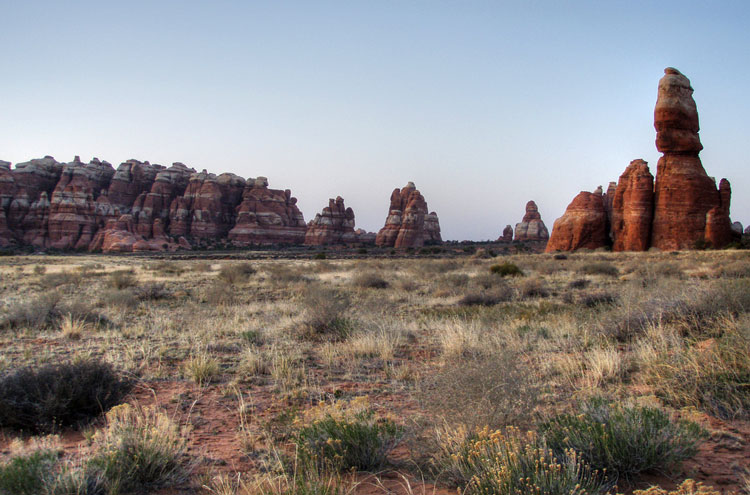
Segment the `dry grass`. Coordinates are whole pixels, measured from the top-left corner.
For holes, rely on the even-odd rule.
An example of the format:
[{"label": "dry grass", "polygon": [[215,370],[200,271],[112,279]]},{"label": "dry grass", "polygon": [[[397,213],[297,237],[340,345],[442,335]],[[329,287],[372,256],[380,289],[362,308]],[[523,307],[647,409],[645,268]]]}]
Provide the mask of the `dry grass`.
[{"label": "dry grass", "polygon": [[[576,253],[561,255],[472,256],[461,247],[443,247],[442,259],[388,257],[387,251],[372,258],[312,260],[313,252],[303,252],[304,259],[247,259],[242,252],[219,261],[128,257],[6,257],[0,269],[0,374],[26,366],[97,357],[139,376],[138,394],[181,413],[182,425],[198,428],[205,444],[190,447],[208,459],[199,470],[206,482],[184,482],[182,491],[200,485],[243,493],[269,487],[269,477],[257,484],[252,481],[264,469],[276,474],[273,451],[288,461],[289,430],[301,420],[298,413],[323,401],[370,395],[379,415],[393,414],[415,440],[400,455],[401,467],[435,457],[430,438],[438,425],[499,428],[514,424],[532,428],[537,420],[570,408],[576,401],[594,394],[626,400],[650,400],[671,411],[687,407],[729,422],[747,420],[750,409],[746,385],[750,379],[750,261],[746,252],[618,253]],[[252,458],[240,483],[234,472],[242,462],[226,453],[236,447]],[[332,493],[346,493],[352,481],[327,477],[315,490],[331,480]],[[212,444],[228,429],[239,445]],[[83,443],[73,459],[90,456]],[[237,396],[247,401],[238,414]]]}]

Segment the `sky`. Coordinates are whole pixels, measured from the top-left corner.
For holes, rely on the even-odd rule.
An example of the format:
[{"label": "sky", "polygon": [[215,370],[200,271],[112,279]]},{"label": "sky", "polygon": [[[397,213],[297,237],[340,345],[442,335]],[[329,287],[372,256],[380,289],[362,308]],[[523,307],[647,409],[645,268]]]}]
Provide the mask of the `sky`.
[{"label": "sky", "polygon": [[391,191],[413,180],[439,218],[444,240],[485,240],[498,238],[505,225],[520,222],[526,201],[534,199],[549,230],[576,193],[615,181],[632,159],[644,158],[655,175],[657,159],[652,113],[664,67],[676,67],[691,80],[700,117],[703,164],[708,174],[732,183],[732,219],[750,223],[750,19],[750,2],[742,1],[431,1],[161,1],[0,1],[0,159],[17,163],[51,154],[59,161],[97,157],[115,165],[131,158],[167,165],[179,161],[200,171],[268,177],[272,188],[291,189],[307,221],[339,194],[355,211],[357,227],[376,232],[385,223]]}]

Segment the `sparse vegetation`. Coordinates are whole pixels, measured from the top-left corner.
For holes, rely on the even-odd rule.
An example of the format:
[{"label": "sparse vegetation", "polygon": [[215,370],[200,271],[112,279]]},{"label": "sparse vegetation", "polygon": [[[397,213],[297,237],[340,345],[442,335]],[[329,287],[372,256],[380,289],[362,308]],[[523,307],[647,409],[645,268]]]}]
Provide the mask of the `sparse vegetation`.
[{"label": "sparse vegetation", "polygon": [[[374,469],[372,491],[422,493],[422,475],[440,491],[458,486],[464,493],[524,493],[544,487],[551,493],[597,493],[641,487],[689,477],[691,465],[706,466],[704,486],[685,485],[675,490],[708,495],[721,475],[723,489],[743,492],[743,465],[724,474],[711,473],[709,456],[732,463],[746,454],[750,341],[750,277],[745,276],[746,251],[617,253],[581,251],[560,256],[517,254],[514,246],[445,246],[438,252],[432,249],[390,252],[388,248],[325,250],[328,260],[310,259],[319,249],[234,251],[203,253],[200,248],[175,255],[6,257],[0,269],[0,416],[5,437],[0,467],[39,451],[54,452],[30,470],[44,494],[109,494],[166,490],[240,495],[303,493],[342,495],[358,490],[364,475],[353,476],[348,469]],[[186,440],[176,451],[181,467],[160,482],[141,475],[150,448],[131,447],[145,456],[121,472],[122,454],[102,446],[109,423],[101,414],[124,400],[138,413],[128,414],[135,438],[148,408],[166,416]],[[116,364],[112,385],[104,371],[74,376],[47,370],[89,362]],[[468,445],[503,456],[520,444],[519,462],[502,464],[468,456]],[[60,431],[66,447],[15,447],[36,442],[32,434]],[[516,484],[497,474],[499,469],[528,477]],[[606,415],[585,398],[608,397]],[[348,461],[348,445],[370,446]],[[706,438],[683,420],[699,423],[712,433]],[[381,448],[396,444],[399,449],[381,456]],[[680,464],[702,442],[692,461]],[[296,442],[304,429],[310,442]],[[119,399],[100,399],[99,391]],[[529,461],[541,467],[528,472]]]}]

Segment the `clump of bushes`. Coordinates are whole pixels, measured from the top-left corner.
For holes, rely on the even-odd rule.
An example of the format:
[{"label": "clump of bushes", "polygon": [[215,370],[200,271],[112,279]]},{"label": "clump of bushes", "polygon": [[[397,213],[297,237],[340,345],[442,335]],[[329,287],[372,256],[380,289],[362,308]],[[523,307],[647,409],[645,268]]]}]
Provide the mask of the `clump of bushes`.
[{"label": "clump of bushes", "polygon": [[605,480],[603,474],[593,469],[573,450],[568,450],[559,455],[549,448],[542,437],[533,432],[523,433],[512,426],[502,430],[490,430],[486,428],[469,433],[463,429],[438,431],[439,453],[435,462],[436,469],[468,495],[572,494],[577,495],[601,495],[609,492],[609,485]]},{"label": "clump of bushes", "polygon": [[61,307],[62,296],[59,292],[51,291],[42,294],[24,303],[20,303],[10,306],[8,313],[0,322],[0,328],[11,329],[26,328],[39,330],[52,327],[63,314]]},{"label": "clump of bushes", "polygon": [[222,280],[230,284],[245,283],[252,275],[256,273],[256,270],[252,264],[248,263],[240,263],[238,264],[225,264],[221,266],[218,276],[220,280]]},{"label": "clump of bushes", "polygon": [[303,461],[317,466],[322,470],[346,471],[352,469],[363,471],[371,471],[381,469],[386,463],[388,454],[400,442],[404,429],[388,418],[378,418],[373,410],[358,404],[348,408],[337,403],[314,413],[320,416],[299,430],[296,437],[296,443]]},{"label": "clump of bushes", "polygon": [[699,426],[687,421],[672,421],[666,413],[657,408],[634,406],[627,407],[615,406],[602,399],[592,399],[581,405],[579,414],[560,414],[543,423],[540,428],[546,439],[548,445],[559,457],[572,449],[594,469],[605,470],[609,476],[628,478],[643,472],[671,468],[697,453],[697,445],[703,434]]},{"label": "clump of bushes", "polygon": [[36,432],[49,432],[65,426],[75,426],[89,421],[122,401],[132,388],[133,382],[116,371],[110,364],[93,360],[71,363],[48,365],[37,368],[23,368],[0,379],[0,426]]},{"label": "clump of bushes", "polygon": [[351,282],[354,286],[362,288],[367,288],[384,289],[390,285],[381,275],[376,272],[365,272],[354,275]]},{"label": "clump of bushes", "polygon": [[579,267],[578,271],[583,274],[594,275],[617,276],[619,275],[619,271],[616,266],[608,262],[604,261],[599,261],[597,262],[592,262],[584,264]]},{"label": "clump of bushes", "polygon": [[618,296],[614,293],[601,290],[581,294],[578,299],[578,303],[589,308],[593,308],[602,305],[608,305],[615,304],[618,300]]},{"label": "clump of bushes", "polygon": [[40,449],[27,454],[14,456],[4,464],[0,465],[0,494],[9,495],[36,495],[44,492],[44,488],[52,483],[54,476],[54,470],[58,457],[58,453],[51,449]]},{"label": "clump of bushes", "polygon": [[530,278],[525,280],[521,283],[519,288],[521,297],[524,298],[532,298],[536,297],[541,298],[545,298],[550,296],[550,291],[545,285],[543,281],[537,278]]},{"label": "clump of bushes", "polygon": [[541,400],[542,391],[541,382],[537,377],[532,366],[527,365],[516,353],[508,349],[484,355],[450,361],[434,374],[421,382],[418,397],[423,408],[429,413],[455,427],[463,427],[470,431],[487,427],[494,429],[510,425],[518,426],[528,424]]},{"label": "clump of bushes", "polygon": [[514,296],[514,292],[512,288],[506,285],[499,285],[488,289],[476,291],[471,291],[465,294],[459,301],[459,305],[466,306],[491,306],[512,300]]},{"label": "clump of bushes", "polygon": [[193,465],[187,456],[187,444],[179,429],[166,414],[154,408],[140,408],[124,404],[113,408],[106,414],[107,426],[93,436],[93,455],[87,460],[77,464],[65,463],[59,459],[59,451],[45,446],[13,457],[6,463],[0,466],[0,493],[18,495],[50,494],[55,495],[117,495],[127,493],[150,493],[155,489],[171,486],[186,481]]},{"label": "clump of bushes", "polygon": [[303,333],[310,336],[326,335],[338,339],[344,339],[350,334],[352,322],[344,315],[350,304],[350,300],[345,294],[335,290],[313,285],[304,292],[302,302],[305,309],[305,319],[303,323]]},{"label": "clump of bushes", "polygon": [[518,266],[513,263],[505,261],[504,263],[491,265],[489,269],[490,273],[504,277],[509,276],[523,276],[523,272]]},{"label": "clump of bushes", "polygon": [[128,288],[134,286],[137,282],[133,270],[116,270],[111,273],[109,277],[109,284],[112,288],[120,290]]}]

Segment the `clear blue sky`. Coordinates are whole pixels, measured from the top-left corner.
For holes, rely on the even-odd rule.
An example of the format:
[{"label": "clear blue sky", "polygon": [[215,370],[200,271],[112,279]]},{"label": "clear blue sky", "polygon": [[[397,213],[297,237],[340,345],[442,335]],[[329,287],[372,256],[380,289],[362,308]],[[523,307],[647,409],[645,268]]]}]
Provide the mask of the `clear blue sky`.
[{"label": "clear blue sky", "polygon": [[271,187],[292,189],[307,220],[338,194],[355,210],[357,226],[375,231],[384,225],[391,190],[413,180],[440,217],[444,239],[495,239],[506,224],[520,221],[526,201],[534,198],[549,229],[577,192],[616,180],[632,159],[644,158],[655,172],[659,155],[654,146],[653,112],[658,82],[666,66],[675,66],[692,80],[701,121],[702,161],[709,175],[729,178],[733,186],[732,218],[750,223],[750,1],[666,1],[452,1],[315,1],[295,2],[195,1],[51,2],[0,0],[0,158],[14,163],[49,154],[61,161],[97,156],[116,165],[130,157],[162,164],[180,161],[199,170],[269,177]]}]

